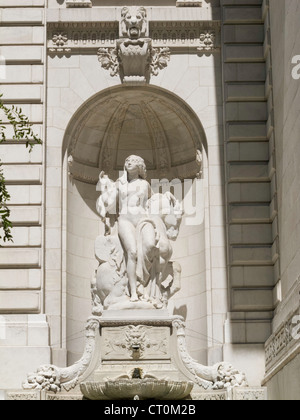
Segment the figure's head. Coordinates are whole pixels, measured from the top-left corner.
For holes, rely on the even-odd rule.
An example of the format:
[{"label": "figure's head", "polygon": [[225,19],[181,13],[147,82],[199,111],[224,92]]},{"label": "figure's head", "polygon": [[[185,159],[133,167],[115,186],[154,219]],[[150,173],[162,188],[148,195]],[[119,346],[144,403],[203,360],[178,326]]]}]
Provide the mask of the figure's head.
[{"label": "figure's head", "polygon": [[147,12],[145,8],[141,7],[134,6],[132,7],[123,7],[121,14],[122,18],[121,23],[121,27],[122,35],[130,38],[131,39],[137,39],[141,37],[145,37],[147,30],[147,24],[146,20],[147,16]]},{"label": "figure's head", "polygon": [[146,165],[144,161],[141,157],[133,155],[131,155],[126,159],[124,169],[127,173],[132,173],[136,171],[138,172],[138,176],[142,179],[146,179],[147,175]]}]

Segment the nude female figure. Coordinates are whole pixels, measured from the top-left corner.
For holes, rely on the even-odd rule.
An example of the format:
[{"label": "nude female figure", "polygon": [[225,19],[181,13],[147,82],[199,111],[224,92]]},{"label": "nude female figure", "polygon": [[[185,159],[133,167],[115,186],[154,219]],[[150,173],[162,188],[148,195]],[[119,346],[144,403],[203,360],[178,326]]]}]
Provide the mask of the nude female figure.
[{"label": "nude female figure", "polygon": [[[118,229],[120,239],[126,255],[127,272],[130,291],[131,301],[136,302],[139,300],[137,292],[137,240],[136,229],[139,222],[147,217],[146,203],[152,194],[150,185],[146,180],[146,166],[144,160],[140,157],[133,155],[127,158],[125,162],[125,173],[123,177],[119,178],[115,184],[111,184],[114,190],[114,201],[118,200],[119,206]],[[143,243],[146,250],[152,250],[155,243],[155,233],[152,224],[144,228]],[[105,210],[98,204],[98,212],[103,218],[108,210],[109,204],[109,199],[113,195],[109,191],[105,196],[105,189],[101,195]],[[105,185],[105,176],[102,172],[100,175],[100,180]]]}]

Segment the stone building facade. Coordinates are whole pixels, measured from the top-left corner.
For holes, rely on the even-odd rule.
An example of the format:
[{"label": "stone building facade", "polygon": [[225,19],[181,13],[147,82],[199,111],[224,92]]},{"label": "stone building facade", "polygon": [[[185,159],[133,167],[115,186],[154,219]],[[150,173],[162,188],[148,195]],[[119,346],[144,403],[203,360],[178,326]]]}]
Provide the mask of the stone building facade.
[{"label": "stone building facade", "polygon": [[[188,345],[191,355],[201,363],[211,365],[225,359],[245,372],[251,386],[267,386],[269,399],[299,399],[300,391],[299,333],[296,327],[300,321],[300,240],[299,223],[300,189],[298,125],[300,83],[297,73],[295,57],[300,54],[300,8],[298,0],[145,0],[141,1],[105,0],[0,0],[0,53],[2,66],[0,91],[5,103],[20,105],[43,141],[43,147],[36,146],[29,155],[23,145],[10,142],[0,145],[0,154],[11,198],[14,243],[2,245],[0,254],[0,390],[20,389],[27,373],[44,364],[69,365],[81,358],[84,347],[84,325],[91,312],[90,283],[95,269],[94,240],[104,230],[95,209],[97,179],[101,169],[116,176],[128,154],[140,154],[146,159],[150,179],[193,180],[185,197],[193,197],[197,209],[196,214],[186,212],[179,239],[174,248],[174,259],[182,265],[182,289],[171,301],[169,311],[186,317]],[[122,7],[144,5],[147,15],[146,38],[150,40],[152,61],[140,70],[118,63],[115,53],[122,30]],[[196,173],[197,160],[201,171]]]}]

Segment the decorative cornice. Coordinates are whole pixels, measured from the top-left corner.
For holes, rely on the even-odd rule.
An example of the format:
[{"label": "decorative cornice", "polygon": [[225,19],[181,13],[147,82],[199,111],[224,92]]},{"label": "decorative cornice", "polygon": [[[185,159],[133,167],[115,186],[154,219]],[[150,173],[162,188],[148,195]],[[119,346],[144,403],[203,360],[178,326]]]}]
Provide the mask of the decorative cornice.
[{"label": "decorative cornice", "polygon": [[91,0],[66,0],[66,7],[92,7],[92,3]]},{"label": "decorative cornice", "polygon": [[265,346],[266,368],[266,375],[263,384],[266,384],[274,376],[286,365],[300,353],[300,308],[288,316],[286,321],[282,323],[275,333],[270,337]]},{"label": "decorative cornice", "polygon": [[[149,21],[149,37],[152,41],[153,48],[169,48],[173,52],[178,50],[182,52],[186,49],[194,53],[203,53],[210,54],[220,50],[220,23],[217,21],[183,21],[161,22]],[[51,54],[56,53],[61,54],[66,52],[73,53],[79,50],[86,50],[95,51],[101,48],[114,48],[119,37],[119,22],[82,22],[48,23],[48,49]],[[60,41],[58,46],[58,40]]]},{"label": "decorative cornice", "polygon": [[179,7],[201,7],[202,5],[202,0],[177,0],[176,2],[176,6]]}]

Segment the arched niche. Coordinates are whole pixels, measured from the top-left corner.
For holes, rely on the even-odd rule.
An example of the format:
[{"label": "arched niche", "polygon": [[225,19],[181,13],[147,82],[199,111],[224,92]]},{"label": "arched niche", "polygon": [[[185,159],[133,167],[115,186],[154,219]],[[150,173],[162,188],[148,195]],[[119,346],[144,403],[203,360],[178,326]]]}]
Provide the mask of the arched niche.
[{"label": "arched niche", "polygon": [[[170,311],[185,316],[190,328],[194,332],[190,342],[192,354],[201,361],[206,362],[206,343],[198,338],[207,335],[206,316],[206,265],[205,250],[207,246],[205,242],[206,222],[204,217],[207,197],[205,193],[207,162],[207,144],[204,130],[196,114],[182,99],[166,90],[151,86],[135,86],[129,87],[119,86],[101,92],[90,99],[74,114],[66,131],[64,142],[64,170],[66,175],[65,202],[66,230],[66,333],[69,364],[74,363],[83,353],[84,324],[91,310],[90,284],[97,262],[94,256],[94,242],[97,236],[104,233],[102,224],[96,212],[96,201],[98,197],[96,186],[100,172],[104,171],[115,181],[120,175],[125,159],[132,154],[143,156],[146,163],[149,182],[154,179],[180,180],[185,199],[188,195],[194,204],[201,206],[200,219],[197,223],[186,223],[187,214],[184,218],[178,240],[174,245],[174,259],[182,265],[182,290],[170,301]],[[196,198],[195,182],[201,182],[201,187]],[[185,179],[191,180],[189,190],[183,188]],[[204,179],[196,181],[204,169]]]}]

